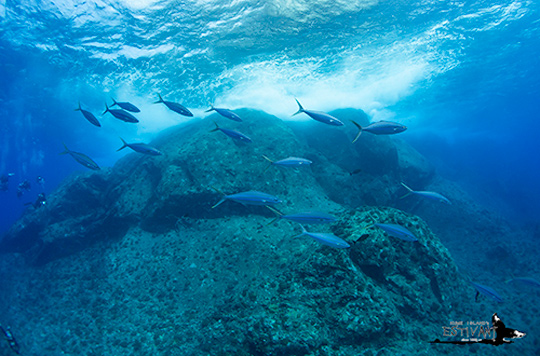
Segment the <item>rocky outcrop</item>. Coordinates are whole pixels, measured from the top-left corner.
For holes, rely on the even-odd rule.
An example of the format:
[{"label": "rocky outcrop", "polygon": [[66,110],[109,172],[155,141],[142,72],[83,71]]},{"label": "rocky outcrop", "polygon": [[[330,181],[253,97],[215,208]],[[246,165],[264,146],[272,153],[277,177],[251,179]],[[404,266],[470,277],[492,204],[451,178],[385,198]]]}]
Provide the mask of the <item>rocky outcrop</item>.
[{"label": "rocky outcrop", "polygon": [[[365,134],[353,145],[349,143],[356,132],[353,126],[334,128],[315,122],[290,124],[254,110],[239,110],[243,123],[234,123],[215,115],[166,132],[152,144],[165,154],[156,158],[130,153],[110,169],[73,176],[53,193],[46,207],[29,210],[0,243],[4,257],[0,262],[0,275],[6,286],[0,293],[0,314],[6,317],[29,354],[126,355],[292,355],[431,354],[441,351],[427,341],[442,337],[441,328],[451,320],[489,318],[492,311],[489,299],[474,304],[474,290],[467,284],[443,244],[421,216],[436,218],[425,203],[402,198],[401,180],[415,188],[439,184],[432,168],[421,156],[399,139]],[[255,189],[281,198],[279,209],[285,213],[312,210],[326,211],[339,217],[334,224],[306,226],[309,231],[334,233],[352,245],[346,250],[332,249],[300,234],[299,225],[283,220],[270,223],[275,215],[264,207],[246,206],[228,201],[212,209],[222,196],[217,190],[228,194]],[[419,242],[401,241],[372,226],[374,222],[400,224],[417,235]],[[313,160],[312,166],[289,170],[269,165],[262,155],[275,159],[297,156]],[[220,132],[212,132],[214,120],[225,127],[238,129],[252,138],[252,144],[237,143]],[[367,120],[362,112],[347,110],[333,113],[341,119]],[[452,186],[445,183],[435,189],[446,195]],[[447,355],[461,355],[462,348],[443,350]],[[467,205],[449,193],[456,206],[462,209]],[[504,305],[496,310],[507,314],[512,308]]]},{"label": "rocky outcrop", "polygon": [[[425,181],[430,179],[433,171],[412,148],[399,140],[397,145],[392,139],[365,134],[353,145],[347,143],[354,131],[330,127],[314,122],[301,125],[287,124],[277,118],[252,110],[242,111],[245,122],[237,124],[216,116],[170,130],[162,135],[155,143],[164,154],[156,158],[133,153],[121,160],[111,169],[73,176],[51,196],[46,208],[30,209],[0,242],[0,250],[7,252],[26,252],[33,263],[42,264],[88,247],[92,242],[121,238],[132,224],[138,224],[147,231],[167,232],[182,219],[217,218],[233,214],[245,214],[247,208],[233,203],[225,209],[208,209],[221,198],[213,187],[227,194],[251,190],[257,190],[278,196],[292,209],[307,209],[338,210],[342,208],[335,203],[351,207],[366,205],[390,205],[394,200],[401,179]],[[294,170],[272,167],[265,171],[268,164],[263,155],[275,160],[293,156],[306,157],[314,162],[311,167]],[[238,129],[254,139],[252,144],[237,143],[220,132],[209,132],[214,126],[213,119],[226,127]],[[366,124],[361,112],[353,110],[335,112],[347,122],[349,117]],[[264,208],[257,208],[260,214],[272,214]]]},{"label": "rocky outcrop", "polygon": [[[133,226],[122,239],[112,243],[99,243],[78,253],[29,270],[13,256],[9,256],[10,272],[6,279],[10,296],[0,292],[0,313],[11,318],[10,323],[19,336],[19,342],[32,354],[51,354],[61,352],[86,356],[98,354],[161,355],[175,353],[189,355],[342,355],[361,354],[367,350],[392,353],[433,353],[432,347],[427,341],[442,336],[441,326],[464,315],[472,315],[469,301],[474,300],[474,291],[465,284],[446,250],[421,219],[390,208],[365,208],[343,212],[332,226],[308,226],[311,231],[333,232],[353,245],[349,250],[340,250],[321,245],[307,237],[292,237],[300,232],[298,225],[282,220],[269,225],[271,218],[250,209],[220,218],[186,218],[168,233],[152,233]],[[419,242],[401,241],[370,227],[374,220],[404,224],[419,237]],[[448,354],[461,355],[460,350]],[[222,207],[227,211],[233,204]]]}]

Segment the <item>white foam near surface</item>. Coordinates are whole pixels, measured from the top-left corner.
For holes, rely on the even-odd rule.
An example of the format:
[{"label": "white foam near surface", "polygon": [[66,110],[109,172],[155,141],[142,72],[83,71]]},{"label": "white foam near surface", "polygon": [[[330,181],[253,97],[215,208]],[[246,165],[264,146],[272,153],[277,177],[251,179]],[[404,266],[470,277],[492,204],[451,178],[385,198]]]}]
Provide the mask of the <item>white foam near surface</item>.
[{"label": "white foam near surface", "polygon": [[0,0],[0,18],[4,18],[6,14],[6,0]]},{"label": "white foam near surface", "polygon": [[[311,63],[288,62],[280,63],[261,62],[261,63],[237,66],[220,76],[234,83],[231,89],[221,95],[218,99],[229,107],[250,107],[259,109],[284,119],[291,119],[298,108],[294,98],[298,98],[305,109],[326,112],[341,108],[355,108],[376,114],[386,107],[393,105],[403,98],[413,93],[415,88],[427,75],[429,64],[421,61],[395,61],[386,64],[383,70],[373,73],[366,73],[359,67],[343,66],[327,73],[316,73],[318,68]],[[299,116],[293,119],[302,119]]]}]

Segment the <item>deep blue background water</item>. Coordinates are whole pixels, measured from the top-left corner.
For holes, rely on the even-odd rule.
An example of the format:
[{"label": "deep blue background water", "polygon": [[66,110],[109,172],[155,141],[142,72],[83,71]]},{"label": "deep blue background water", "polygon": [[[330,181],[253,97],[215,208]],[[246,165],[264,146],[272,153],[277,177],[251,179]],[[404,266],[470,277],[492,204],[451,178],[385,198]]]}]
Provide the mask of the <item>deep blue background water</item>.
[{"label": "deep blue background water", "polygon": [[[72,150],[86,153],[102,166],[110,166],[126,152],[115,152],[121,145],[119,135],[129,141],[150,141],[163,129],[187,120],[153,103],[160,92],[167,100],[181,102],[201,117],[209,102],[229,108],[254,107],[288,120],[297,109],[294,97],[298,97],[306,108],[326,111],[349,107],[363,109],[373,120],[388,119],[405,123],[410,129],[401,135],[435,164],[444,176],[462,183],[474,194],[515,219],[538,221],[540,209],[540,149],[538,145],[540,93],[540,5],[530,1],[380,2],[374,1],[237,1],[232,3],[221,1],[79,1],[23,2],[0,0],[0,173],[14,172],[9,192],[2,193],[0,231],[5,231],[23,211],[25,202],[33,201],[38,192],[35,176],[40,175],[46,179],[45,192],[50,193],[68,174],[85,169],[67,156],[59,156],[64,141]],[[138,125],[124,123],[101,113],[111,97],[136,104],[142,111]],[[103,128],[93,127],[75,110],[78,101],[101,120]],[[18,200],[15,195],[16,185],[26,178],[32,182],[33,190]]]}]

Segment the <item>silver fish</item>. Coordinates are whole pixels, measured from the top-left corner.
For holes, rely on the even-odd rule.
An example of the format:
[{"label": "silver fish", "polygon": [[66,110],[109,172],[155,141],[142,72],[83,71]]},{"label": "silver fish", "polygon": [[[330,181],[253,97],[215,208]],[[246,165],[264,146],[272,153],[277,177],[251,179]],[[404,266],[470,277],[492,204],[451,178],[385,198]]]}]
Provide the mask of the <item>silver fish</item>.
[{"label": "silver fish", "polygon": [[217,123],[215,121],[216,128],[211,130],[210,132],[220,131],[232,138],[246,143],[250,143],[253,141],[248,136],[238,131],[231,129],[223,128],[219,127]]},{"label": "silver fish", "polygon": [[163,103],[164,104],[171,110],[185,116],[192,117],[193,115],[187,108],[182,105],[178,103],[168,101],[164,101],[160,95],[159,93],[158,95],[159,99],[155,104],[159,103]]},{"label": "silver fish", "polygon": [[477,299],[480,293],[486,296],[491,298],[499,303],[503,301],[502,297],[494,290],[491,288],[474,282],[470,282],[477,291],[477,293],[475,299]]},{"label": "silver fish", "polygon": [[530,286],[537,288],[540,288],[540,282],[530,277],[515,277],[506,281],[506,283],[517,282],[525,285]]},{"label": "silver fish", "polygon": [[106,109],[103,113],[102,115],[108,112],[110,113],[116,118],[122,121],[132,123],[137,123],[140,121],[128,112],[120,109],[110,109],[106,103]]},{"label": "silver fish", "polygon": [[322,244],[332,247],[342,249],[350,248],[351,247],[349,243],[339,237],[334,235],[330,233],[315,233],[309,232],[301,225],[302,231],[303,232],[295,237],[308,236],[312,238]]},{"label": "silver fish", "polygon": [[396,134],[404,131],[408,128],[401,124],[393,122],[385,121],[381,121],[373,123],[365,127],[363,127],[355,121],[351,120],[351,121],[359,130],[359,131],[352,143],[356,142],[359,137],[363,131],[371,133],[377,135],[387,135]]},{"label": "silver fish", "polygon": [[271,159],[264,155],[263,154],[263,158],[264,158],[270,162],[270,164],[266,167],[265,172],[270,166],[274,165],[284,167],[297,167],[311,165],[312,161],[302,158],[294,157],[290,157],[276,161],[272,161]]},{"label": "silver fish", "polygon": [[94,170],[100,170],[100,168],[91,158],[86,155],[85,154],[69,150],[65,144],[64,143],[65,151],[60,153],[61,154],[68,154],[72,156],[78,163],[86,167],[87,168]]},{"label": "silver fish", "polygon": [[414,234],[404,227],[400,225],[395,224],[391,224],[375,223],[374,225],[380,228],[390,235],[391,236],[407,241],[418,241],[417,237]]},{"label": "silver fish", "polygon": [[326,113],[318,111],[306,110],[305,110],[297,99],[295,99],[299,107],[299,109],[293,116],[301,113],[305,113],[306,114],[310,117],[315,120],[329,125],[336,126],[341,126],[345,125],[338,119]]},{"label": "silver fish", "polygon": [[81,111],[81,112],[83,115],[89,122],[98,127],[102,127],[100,123],[94,115],[90,112],[81,108],[81,105],[79,101],[78,106],[79,104],[78,109],[75,109],[75,111]]},{"label": "silver fish", "polygon": [[113,100],[113,105],[111,105],[111,107],[117,105],[121,108],[128,111],[137,113],[141,110],[134,105],[128,102],[116,102],[114,98],[110,98]]},{"label": "silver fish", "polygon": [[447,198],[440,194],[435,192],[429,191],[415,191],[413,190],[402,182],[401,181],[401,185],[407,189],[408,193],[402,196],[400,199],[402,199],[412,194],[420,196],[429,199],[437,201],[448,204],[452,204],[451,203]]},{"label": "silver fish", "polygon": [[242,120],[239,115],[228,109],[222,108],[216,108],[211,105],[211,108],[205,111],[206,112],[215,111],[217,112],[224,117],[225,117],[231,120],[239,122],[242,122]]},{"label": "silver fish", "polygon": [[143,143],[127,143],[124,139],[120,138],[123,142],[123,146],[116,151],[119,151],[127,147],[128,147],[137,152],[142,153],[148,155],[157,156],[163,154],[159,150],[147,144]]},{"label": "silver fish", "polygon": [[282,202],[276,197],[262,192],[254,191],[250,191],[244,192],[228,195],[226,195],[215,187],[213,189],[222,194],[223,198],[219,202],[215,204],[212,208],[216,207],[223,203],[226,200],[230,200],[246,205],[254,205],[263,206],[274,205]]}]

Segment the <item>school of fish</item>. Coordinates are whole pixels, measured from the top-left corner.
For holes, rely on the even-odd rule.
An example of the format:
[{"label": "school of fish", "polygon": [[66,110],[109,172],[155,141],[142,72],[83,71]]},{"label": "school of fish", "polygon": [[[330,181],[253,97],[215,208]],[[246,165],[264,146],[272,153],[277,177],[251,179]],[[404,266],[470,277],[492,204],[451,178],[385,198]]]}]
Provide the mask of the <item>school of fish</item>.
[{"label": "school of fish", "polygon": [[[283,219],[300,224],[302,232],[296,237],[307,236],[324,245],[339,249],[346,249],[352,247],[347,241],[331,233],[323,232],[310,232],[301,224],[324,224],[336,222],[336,217],[323,212],[311,211],[284,214],[273,206],[283,202],[277,197],[260,191],[250,191],[226,194],[213,187],[223,197],[211,209],[215,208],[227,201],[231,201],[245,205],[265,206],[277,215],[269,224]],[[355,121],[350,120],[359,130],[352,142],[354,145],[364,131],[376,135],[392,135],[406,131],[407,127],[399,123],[387,121],[375,122],[363,127]],[[139,121],[132,113],[140,113],[139,109],[130,102],[118,102],[114,98],[111,106],[117,106],[121,109],[112,109],[106,104],[104,113],[109,113],[117,119],[129,123],[138,123]],[[406,228],[398,224],[378,222],[374,221],[372,226],[380,229],[390,236],[408,242],[419,242],[418,238]],[[292,116],[304,113],[314,120],[332,126],[340,127],[345,125],[339,119],[325,112],[305,109],[297,98],[298,111]],[[312,161],[298,157],[290,157],[274,160],[262,155],[269,163],[263,173],[272,166],[294,168],[312,165]],[[425,199],[446,204],[452,204],[449,199],[438,192],[414,190],[402,182],[406,192],[400,199],[413,195]],[[129,143],[121,138],[123,144],[118,150],[129,148],[138,153],[153,156],[158,156],[164,154],[156,148],[144,143]],[[98,164],[85,154],[69,150],[64,143],[65,151],[60,154],[68,154],[80,164],[92,170],[100,170]],[[221,127],[214,120],[215,128],[209,132],[219,131],[234,140],[245,143],[253,143],[252,139],[238,130]],[[193,117],[193,113],[181,104],[164,100],[159,93],[156,103],[162,103],[170,110],[186,117]],[[474,282],[470,282],[477,292],[476,300],[481,293],[497,302],[503,302],[502,298],[493,288]],[[236,122],[243,122],[242,118],[232,110],[225,108],[218,108],[210,104],[210,108],[206,112],[214,111],[223,117]],[[86,120],[96,127],[101,127],[99,120],[89,111],[82,108],[80,102],[76,111],[80,111]],[[531,286],[538,287],[540,283],[529,277],[517,277],[506,282],[517,282]]]}]

